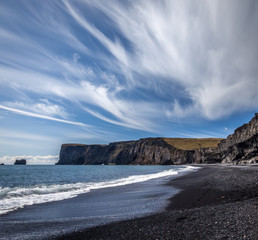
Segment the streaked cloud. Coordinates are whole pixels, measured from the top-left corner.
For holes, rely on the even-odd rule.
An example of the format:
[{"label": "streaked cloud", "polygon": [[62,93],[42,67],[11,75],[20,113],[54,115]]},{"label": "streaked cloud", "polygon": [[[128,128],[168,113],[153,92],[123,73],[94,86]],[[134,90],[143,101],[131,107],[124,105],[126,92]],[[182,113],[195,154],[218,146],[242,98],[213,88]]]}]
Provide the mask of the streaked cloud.
[{"label": "streaked cloud", "polygon": [[[193,1],[184,0],[160,1],[149,0],[131,1],[98,1],[83,0],[43,1],[37,2],[20,0],[14,4],[10,1],[3,2],[0,7],[0,93],[1,123],[10,128],[8,119],[20,132],[19,120],[15,120],[11,115],[5,115],[6,111],[31,118],[34,124],[35,119],[49,119],[49,126],[44,126],[52,131],[51,124],[61,123],[55,130],[61,141],[72,140],[59,133],[70,132],[68,127],[78,127],[77,134],[83,128],[85,139],[91,138],[102,139],[108,142],[118,138],[122,139],[173,134],[173,136],[204,136],[210,132],[206,129],[202,129],[205,122],[207,128],[213,123],[215,127],[212,133],[217,131],[225,133],[223,126],[232,129],[226,119],[239,117],[242,112],[252,113],[257,110],[258,94],[258,50],[257,46],[258,36],[258,2],[250,0],[207,1],[203,0]],[[27,129],[28,136],[33,136],[32,130]],[[63,123],[67,124],[67,128],[63,128]]]},{"label": "streaked cloud", "polygon": [[19,109],[29,110],[35,113],[41,114],[47,116],[58,116],[64,118],[68,118],[69,115],[66,112],[63,107],[59,106],[60,105],[50,103],[49,100],[45,99],[41,99],[38,103],[30,103],[30,104],[22,102],[5,102],[4,104],[9,107]]},{"label": "streaked cloud", "polygon": [[[120,79],[114,89],[106,88],[105,82],[95,82],[97,78],[106,81],[101,73],[94,70],[89,66],[80,63],[81,54],[93,55],[86,43],[79,44],[85,47],[85,51],[79,49],[71,55],[71,61],[64,57],[58,57],[44,46],[32,40],[27,41],[14,33],[3,29],[3,35],[7,38],[21,43],[29,48],[33,47],[41,62],[46,62],[48,58],[58,67],[50,71],[63,72],[63,77],[70,79],[71,89],[67,87],[65,82],[54,79],[41,72],[42,83],[46,83],[45,92],[82,102],[98,102],[103,98],[104,91],[106,96],[112,96],[105,103],[112,101],[121,102],[125,105],[133,107],[136,103],[131,98],[128,102],[119,94],[122,90],[131,93],[138,86],[147,90],[151,84],[155,93],[165,96],[167,106],[162,114],[172,118],[184,118],[194,114],[200,114],[207,119],[217,119],[236,112],[241,108],[255,108],[254,102],[258,101],[256,74],[257,50],[253,51],[256,42],[251,40],[249,45],[243,43],[249,39],[256,39],[257,33],[255,22],[256,18],[252,19],[253,25],[248,20],[250,1],[244,2],[239,2],[233,13],[231,7],[234,2],[230,1],[226,3],[199,1],[194,2],[184,1],[142,1],[122,3],[116,0],[111,3],[96,1],[66,1],[57,4],[49,3],[44,4],[45,15],[34,15],[33,28],[47,21],[49,25],[42,28],[43,33],[53,33],[55,37],[62,37],[63,44],[72,39],[74,43],[71,47],[75,47],[77,42],[83,42],[78,35],[69,25],[70,21],[64,18],[64,12],[69,13],[76,23],[84,29],[85,33],[97,40],[115,58],[110,60],[114,66],[111,70],[115,74],[119,74],[124,77],[124,82]],[[110,21],[112,31],[116,31],[117,36],[113,39],[109,37],[92,21],[97,19],[88,19],[84,12],[89,7],[98,11]],[[106,104],[102,102],[99,106],[104,110],[112,114],[123,122],[118,104]],[[164,87],[162,93],[157,89],[164,84],[179,85],[183,90],[186,97],[182,98],[176,92],[168,93]],[[85,91],[86,99],[81,92],[73,88],[75,79],[90,87],[94,87],[97,91],[90,90],[90,94]],[[102,61],[103,66],[109,67],[104,59],[109,56],[100,51],[97,55],[96,61]],[[235,97],[243,91],[248,93],[243,100],[236,101]],[[34,73],[29,71],[30,79],[35,77],[40,78],[39,72]],[[64,20],[58,24],[54,21],[53,8],[59,20]],[[143,122],[147,119],[140,119],[136,113],[134,122]],[[246,34],[238,38],[234,38],[244,30]],[[128,119],[133,116],[127,113],[123,117]],[[80,94],[70,94],[72,89]],[[152,102],[151,95],[145,103]],[[224,12],[231,12],[233,14],[221,14]],[[81,88],[80,84],[76,84],[76,88]],[[104,115],[96,112],[95,116]],[[38,92],[37,88],[29,90]],[[108,119],[105,115],[101,120]],[[125,43],[131,47],[125,48]],[[43,89],[40,83],[38,89]],[[111,119],[115,124],[117,119]],[[161,102],[156,110],[160,109]],[[224,21],[228,24],[220,24]],[[230,66],[226,64],[230,60]],[[124,36],[122,41],[120,36]]]},{"label": "streaked cloud", "polygon": [[68,124],[77,125],[81,126],[88,127],[89,125],[79,122],[75,122],[62,119],[52,117],[43,115],[30,112],[21,110],[8,107],[1,105],[0,104],[0,108],[5,110],[13,112],[17,114],[23,115],[35,118],[39,118],[48,120],[55,121]]},{"label": "streaked cloud", "polygon": [[[141,79],[137,84],[146,84],[150,75],[159,76],[172,84],[180,84],[190,102],[186,105],[184,99],[178,100],[175,92],[176,99],[171,110],[171,117],[179,115],[184,117],[193,114],[200,114],[209,119],[218,119],[236,112],[243,108],[248,109],[256,108],[255,102],[258,100],[257,65],[258,51],[256,45],[258,34],[256,26],[257,22],[257,6],[251,1],[228,1],[224,3],[220,1],[141,1],[126,3],[118,1],[109,2],[87,1],[81,4],[81,8],[89,6],[99,10],[109,17],[114,26],[132,47],[130,52],[121,44],[116,45],[116,41],[111,41],[98,29],[82,16],[82,11],[65,1],[68,12],[74,17],[76,21],[88,31],[111,52],[118,62],[129,70],[147,77]],[[251,11],[252,4],[256,6]],[[243,98],[236,97],[245,94]],[[159,84],[163,84],[158,78]],[[167,95],[168,91],[163,93]],[[188,112],[190,107],[192,111]]]}]

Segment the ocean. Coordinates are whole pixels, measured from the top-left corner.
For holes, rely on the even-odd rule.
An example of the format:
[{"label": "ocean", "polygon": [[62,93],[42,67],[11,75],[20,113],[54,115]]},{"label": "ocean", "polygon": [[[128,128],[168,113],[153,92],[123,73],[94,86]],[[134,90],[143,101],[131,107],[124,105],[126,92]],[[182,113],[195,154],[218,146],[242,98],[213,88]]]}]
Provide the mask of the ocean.
[{"label": "ocean", "polygon": [[[0,166],[0,228],[4,229],[0,235],[0,239],[32,239],[36,236],[40,236],[45,237],[51,235],[60,234],[60,231],[65,232],[115,221],[148,215],[160,211],[165,208],[168,198],[180,191],[177,189],[173,189],[164,184],[174,178],[190,171],[194,171],[198,168],[190,166],[131,166],[107,165],[89,166],[85,165],[81,166],[52,166],[14,165],[12,166]],[[13,227],[14,223],[16,227],[14,231]]]}]

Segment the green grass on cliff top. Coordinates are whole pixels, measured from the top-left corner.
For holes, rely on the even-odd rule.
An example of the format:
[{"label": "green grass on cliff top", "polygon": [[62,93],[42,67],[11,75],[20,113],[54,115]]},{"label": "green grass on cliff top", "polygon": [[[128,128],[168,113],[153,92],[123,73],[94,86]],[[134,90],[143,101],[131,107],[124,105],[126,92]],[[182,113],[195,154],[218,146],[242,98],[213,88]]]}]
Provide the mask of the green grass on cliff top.
[{"label": "green grass on cliff top", "polygon": [[191,150],[203,148],[213,147],[217,147],[220,142],[223,139],[221,138],[181,138],[163,138],[167,143],[179,149],[186,150]]}]

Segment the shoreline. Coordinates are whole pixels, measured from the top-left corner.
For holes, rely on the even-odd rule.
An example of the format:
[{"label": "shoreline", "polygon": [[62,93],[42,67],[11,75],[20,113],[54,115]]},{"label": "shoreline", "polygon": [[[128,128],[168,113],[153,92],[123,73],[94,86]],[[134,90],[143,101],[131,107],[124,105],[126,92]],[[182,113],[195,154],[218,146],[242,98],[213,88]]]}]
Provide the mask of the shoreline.
[{"label": "shoreline", "polygon": [[[178,190],[167,185],[170,180],[179,176],[178,174],[156,178],[141,182],[124,185],[92,190],[86,193],[80,194],[76,197],[58,201],[49,202],[27,206],[14,212],[10,212],[0,217],[0,239],[42,239],[53,238],[61,234],[67,234],[76,230],[80,230],[117,221],[119,221],[147,216],[163,211],[167,206],[168,200],[171,196],[176,194]],[[186,175],[183,171],[180,175]]]},{"label": "shoreline", "polygon": [[129,220],[125,220],[95,227],[49,239],[65,240],[66,239],[152,239],[253,239],[258,239],[258,232],[257,228],[258,218],[258,166],[244,166],[206,165],[193,165],[203,167],[199,170],[174,179],[168,183],[170,186],[181,190],[178,194],[171,198],[168,206],[163,212],[144,217]]}]

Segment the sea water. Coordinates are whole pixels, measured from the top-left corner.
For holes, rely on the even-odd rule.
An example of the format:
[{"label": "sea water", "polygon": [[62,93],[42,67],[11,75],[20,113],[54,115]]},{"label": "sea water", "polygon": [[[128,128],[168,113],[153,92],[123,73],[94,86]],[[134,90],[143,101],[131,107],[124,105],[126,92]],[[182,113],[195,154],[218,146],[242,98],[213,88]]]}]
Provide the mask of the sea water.
[{"label": "sea water", "polygon": [[194,171],[198,168],[189,166],[120,166],[116,165],[80,166],[22,166],[15,165],[11,166],[0,166],[0,240],[5,239],[43,239],[54,236],[112,222],[150,215],[163,210],[168,205],[168,199],[180,191],[166,184],[175,178],[189,172]]},{"label": "sea water", "polygon": [[89,192],[95,189],[107,188],[146,181],[152,179],[163,177],[176,175],[182,172],[193,170],[195,168],[188,166],[113,166],[107,165],[95,166],[66,166],[28,166],[15,165],[13,166],[0,166],[0,215],[14,211],[25,206],[73,198],[81,194]]}]

